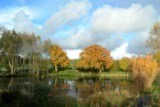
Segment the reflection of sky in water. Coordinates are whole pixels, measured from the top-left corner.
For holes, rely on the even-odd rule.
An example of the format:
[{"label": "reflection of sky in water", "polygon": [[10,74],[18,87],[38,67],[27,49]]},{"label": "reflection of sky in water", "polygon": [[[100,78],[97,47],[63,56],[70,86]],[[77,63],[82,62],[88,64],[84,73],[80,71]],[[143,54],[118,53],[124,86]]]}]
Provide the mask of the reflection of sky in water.
[{"label": "reflection of sky in water", "polygon": [[48,80],[48,84],[50,87],[53,83],[52,82],[52,80]]},{"label": "reflection of sky in water", "polygon": [[68,81],[69,86],[68,95],[69,96],[73,97],[74,98],[78,98],[76,90],[75,81]]}]

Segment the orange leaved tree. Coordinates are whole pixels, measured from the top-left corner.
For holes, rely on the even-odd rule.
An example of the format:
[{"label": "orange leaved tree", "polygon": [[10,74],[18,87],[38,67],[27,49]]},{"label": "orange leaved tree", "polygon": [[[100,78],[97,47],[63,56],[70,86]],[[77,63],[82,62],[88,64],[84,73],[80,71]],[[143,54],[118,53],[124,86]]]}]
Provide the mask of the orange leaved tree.
[{"label": "orange leaved tree", "polygon": [[77,68],[88,69],[100,70],[98,71],[100,72],[104,71],[104,70],[109,68],[113,63],[113,60],[111,56],[110,57],[110,52],[108,50],[101,46],[97,45],[92,45],[87,47],[86,47],[82,53],[81,51],[80,58],[80,59],[77,64]]},{"label": "orange leaved tree", "polygon": [[62,49],[61,47],[55,44],[51,46],[50,51],[50,57],[51,61],[53,64],[56,72],[58,72],[59,68],[62,68],[68,66],[70,61],[69,60],[66,54]]},{"label": "orange leaved tree", "polygon": [[129,64],[129,68],[131,71],[135,80],[138,80],[140,77],[141,81],[142,79],[144,83],[143,82],[144,88],[149,88],[151,87],[153,82],[156,77],[158,72],[157,67],[158,69],[157,62],[151,57],[153,56],[148,55],[144,57],[139,57],[131,59],[130,66]]}]

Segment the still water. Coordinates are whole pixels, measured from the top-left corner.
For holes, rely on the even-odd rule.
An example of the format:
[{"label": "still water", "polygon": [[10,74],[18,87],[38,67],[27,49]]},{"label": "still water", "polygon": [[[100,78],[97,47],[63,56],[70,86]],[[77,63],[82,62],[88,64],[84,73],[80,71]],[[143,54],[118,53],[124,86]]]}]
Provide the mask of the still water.
[{"label": "still water", "polygon": [[160,91],[160,84],[158,80],[155,81],[152,90],[146,91],[144,93],[141,83],[136,84],[131,80],[127,78],[111,78],[89,77],[85,78],[81,77],[74,78],[66,77],[55,77],[44,79],[39,79],[28,77],[18,77],[16,78],[0,78],[0,107],[160,107],[160,97],[159,99]]}]

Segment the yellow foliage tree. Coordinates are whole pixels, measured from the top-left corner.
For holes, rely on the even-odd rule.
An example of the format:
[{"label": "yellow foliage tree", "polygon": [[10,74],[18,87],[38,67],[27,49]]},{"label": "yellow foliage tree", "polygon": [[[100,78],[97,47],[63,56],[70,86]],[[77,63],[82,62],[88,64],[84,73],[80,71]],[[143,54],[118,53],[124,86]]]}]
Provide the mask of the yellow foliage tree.
[{"label": "yellow foliage tree", "polygon": [[125,57],[120,60],[119,61],[119,69],[125,71],[127,70],[130,62],[130,59],[126,57]]},{"label": "yellow foliage tree", "polygon": [[131,71],[135,80],[139,80],[137,79],[140,78],[142,79],[143,77],[143,82],[144,88],[149,88],[151,87],[153,82],[156,77],[158,72],[157,68],[158,68],[157,66],[157,62],[149,55],[148,55],[144,57],[139,57],[131,59],[131,61],[129,67],[129,68]]},{"label": "yellow foliage tree", "polygon": [[65,52],[64,52],[60,46],[54,44],[54,45],[51,46],[50,51],[50,59],[54,66],[55,68],[55,70],[57,73],[60,67],[62,68],[65,67],[69,65],[70,61],[67,56]]},{"label": "yellow foliage tree", "polygon": [[160,65],[160,51],[157,51],[154,55],[153,53],[153,58],[156,60],[159,65]]},{"label": "yellow foliage tree", "polygon": [[107,69],[113,64],[113,60],[111,56],[110,57],[110,52],[106,49],[101,46],[97,45],[93,45],[86,47],[82,53],[80,55],[80,59],[77,64],[78,69],[79,68],[88,69],[95,69],[100,71],[98,72],[101,72],[105,70],[103,69]]}]

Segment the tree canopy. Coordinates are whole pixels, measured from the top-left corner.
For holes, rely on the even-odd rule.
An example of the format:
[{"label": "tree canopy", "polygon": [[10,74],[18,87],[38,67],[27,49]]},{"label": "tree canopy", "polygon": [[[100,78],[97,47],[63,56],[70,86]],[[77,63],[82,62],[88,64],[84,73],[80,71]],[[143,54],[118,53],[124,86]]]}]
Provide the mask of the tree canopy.
[{"label": "tree canopy", "polygon": [[101,72],[105,70],[105,69],[109,69],[112,64],[113,64],[113,60],[111,56],[110,57],[110,52],[106,49],[103,47],[99,45],[93,45],[86,47],[80,55],[80,59],[77,64],[78,69],[79,68],[86,69],[90,69],[99,70],[99,72]]},{"label": "tree canopy", "polygon": [[58,72],[59,68],[61,68],[65,67],[69,65],[70,61],[66,54],[62,49],[61,47],[55,44],[51,46],[50,51],[50,57],[51,61],[55,68],[55,71]]},{"label": "tree canopy", "polygon": [[156,50],[160,50],[160,23],[155,23],[150,32],[150,35],[147,41],[147,45],[153,49]]},{"label": "tree canopy", "polygon": [[125,57],[120,60],[119,61],[119,69],[125,71],[127,70],[130,62],[130,59],[126,57]]},{"label": "tree canopy", "polygon": [[[4,59],[0,62],[1,67],[5,67],[12,74],[18,73],[22,73],[27,70],[29,73],[34,75],[35,74],[39,75],[39,72],[43,70],[44,71],[46,71],[46,70],[49,64],[50,64],[49,59],[49,53],[48,55],[49,49],[49,45],[51,45],[51,43],[47,40],[43,42],[40,37],[34,34],[20,33],[18,33],[13,30],[12,31],[8,30],[4,30],[1,32],[0,45],[0,57],[4,57],[0,59]],[[44,57],[44,54],[47,54],[48,58]],[[45,65],[40,62],[46,62],[46,64]],[[42,68],[43,65],[43,69]],[[45,68],[46,68],[45,70],[44,69]]]},{"label": "tree canopy", "polygon": [[6,31],[2,33],[2,36],[0,40],[0,48],[2,52],[7,55],[8,62],[11,72],[11,74],[14,74],[15,70],[15,66],[14,68],[15,62],[15,57],[13,56],[18,55],[19,55],[21,48],[22,43],[21,41],[21,37],[14,31]]},{"label": "tree canopy", "polygon": [[158,65],[160,65],[160,51],[158,51],[153,54],[153,58],[157,61]]}]

